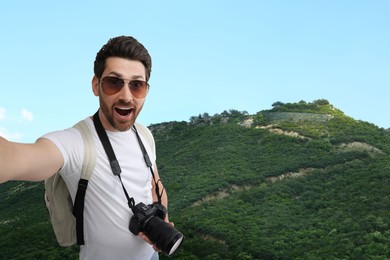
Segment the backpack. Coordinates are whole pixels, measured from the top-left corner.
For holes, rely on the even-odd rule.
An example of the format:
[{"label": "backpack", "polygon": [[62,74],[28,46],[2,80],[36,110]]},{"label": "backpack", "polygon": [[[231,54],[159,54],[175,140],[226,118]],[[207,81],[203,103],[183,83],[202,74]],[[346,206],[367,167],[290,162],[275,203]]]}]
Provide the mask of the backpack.
[{"label": "backpack", "polygon": [[[84,158],[83,160],[80,180],[75,200],[75,205],[73,205],[71,197],[65,182],[62,177],[58,172],[44,181],[45,190],[44,197],[45,205],[49,212],[50,218],[56,238],[60,246],[66,247],[74,245],[77,241],[78,244],[84,244],[83,235],[83,220],[84,198],[88,183],[96,164],[96,147],[91,132],[83,119],[73,127],[80,131],[84,145]],[[155,145],[153,137],[149,130],[141,124],[135,123],[135,125],[140,135],[144,137],[154,153],[155,150]],[[76,219],[75,215],[80,216]]]}]

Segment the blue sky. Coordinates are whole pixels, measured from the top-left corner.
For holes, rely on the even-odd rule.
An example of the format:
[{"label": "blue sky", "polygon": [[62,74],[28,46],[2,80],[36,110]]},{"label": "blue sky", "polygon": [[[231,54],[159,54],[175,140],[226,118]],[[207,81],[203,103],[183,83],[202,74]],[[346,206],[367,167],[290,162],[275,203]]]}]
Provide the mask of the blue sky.
[{"label": "blue sky", "polygon": [[241,1],[202,0],[192,1],[94,1],[90,0],[74,1],[15,1],[0,3],[1,40],[0,45],[0,135],[17,142],[32,142],[47,132],[69,127],[81,119],[93,114],[98,109],[98,100],[91,92],[91,81],[93,74],[93,63],[96,53],[109,38],[121,35],[132,35],[145,45],[152,56],[153,66],[150,82],[151,90],[138,120],[145,125],[169,121],[188,121],[190,117],[206,112],[211,115],[232,109],[253,113],[270,108],[275,101],[292,102],[326,99],[337,108],[355,119],[369,122],[385,128],[390,128],[389,110],[390,84],[390,1],[378,0],[268,1],[255,0]]}]

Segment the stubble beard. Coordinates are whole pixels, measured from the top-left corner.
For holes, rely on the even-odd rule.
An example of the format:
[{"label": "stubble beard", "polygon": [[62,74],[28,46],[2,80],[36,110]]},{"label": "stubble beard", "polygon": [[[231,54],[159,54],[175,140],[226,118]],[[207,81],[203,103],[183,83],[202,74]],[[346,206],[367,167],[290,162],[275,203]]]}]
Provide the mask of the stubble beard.
[{"label": "stubble beard", "polygon": [[133,113],[131,120],[124,122],[118,122],[118,121],[114,119],[113,115],[114,111],[114,107],[120,104],[121,105],[127,105],[129,104],[123,101],[119,101],[113,104],[111,108],[107,105],[101,97],[99,97],[100,107],[104,115],[111,126],[113,128],[116,130],[123,132],[128,130],[133,126],[136,119],[138,115],[140,110],[139,110],[135,108],[131,113]]}]

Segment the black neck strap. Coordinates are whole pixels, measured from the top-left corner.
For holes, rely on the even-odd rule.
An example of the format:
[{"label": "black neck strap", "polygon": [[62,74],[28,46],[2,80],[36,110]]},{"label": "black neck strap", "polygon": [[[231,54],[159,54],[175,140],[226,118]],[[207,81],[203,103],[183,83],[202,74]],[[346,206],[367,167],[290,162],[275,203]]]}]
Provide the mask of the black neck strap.
[{"label": "black neck strap", "polygon": [[[126,198],[127,198],[129,206],[132,210],[135,204],[134,198],[130,197],[127,192],[123,183],[120,175],[121,173],[121,169],[118,160],[117,160],[111,144],[104,128],[99,117],[99,110],[93,115],[93,120],[97,133],[106,153],[109,160],[112,171],[114,175],[118,176],[125,194]],[[135,131],[138,141],[144,157],[145,162],[151,172],[155,185],[156,194],[158,199],[158,203],[161,203],[161,198],[162,194],[159,193],[159,189],[158,182],[161,180],[156,181],[151,161],[143,144],[136,128],[133,125],[133,130]]]}]

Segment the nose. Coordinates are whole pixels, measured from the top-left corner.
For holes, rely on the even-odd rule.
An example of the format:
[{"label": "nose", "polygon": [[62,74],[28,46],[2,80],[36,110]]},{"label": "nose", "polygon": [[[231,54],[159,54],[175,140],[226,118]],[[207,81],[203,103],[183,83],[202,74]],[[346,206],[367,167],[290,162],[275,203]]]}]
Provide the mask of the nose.
[{"label": "nose", "polygon": [[126,81],[125,80],[124,85],[121,89],[119,93],[119,98],[127,102],[131,101],[132,99],[133,101],[133,96],[130,90],[129,84],[130,83]]}]

